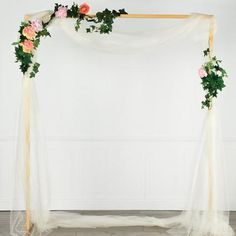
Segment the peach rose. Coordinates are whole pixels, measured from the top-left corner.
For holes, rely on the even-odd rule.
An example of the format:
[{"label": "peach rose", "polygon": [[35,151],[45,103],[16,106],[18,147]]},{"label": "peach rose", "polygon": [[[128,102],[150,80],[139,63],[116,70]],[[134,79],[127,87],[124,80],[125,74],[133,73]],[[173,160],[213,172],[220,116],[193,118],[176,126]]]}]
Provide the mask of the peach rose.
[{"label": "peach rose", "polygon": [[24,40],[25,41],[19,44],[22,46],[23,50],[23,52],[27,53],[31,53],[34,47],[33,42],[30,40],[26,40],[28,39]]},{"label": "peach rose", "polygon": [[87,14],[89,12],[90,8],[90,6],[86,3],[84,3],[80,5],[79,12],[82,14]]},{"label": "peach rose", "polygon": [[31,26],[27,26],[23,29],[22,34],[28,39],[33,40],[35,38],[36,34],[36,33],[33,27]]}]

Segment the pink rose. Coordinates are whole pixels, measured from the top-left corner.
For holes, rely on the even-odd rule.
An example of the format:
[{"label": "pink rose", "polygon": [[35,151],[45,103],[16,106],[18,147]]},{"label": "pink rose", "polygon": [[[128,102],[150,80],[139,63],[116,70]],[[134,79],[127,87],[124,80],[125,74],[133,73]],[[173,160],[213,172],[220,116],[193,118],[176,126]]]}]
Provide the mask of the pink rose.
[{"label": "pink rose", "polygon": [[36,33],[33,27],[31,26],[27,26],[23,29],[22,34],[28,39],[33,40],[35,38],[36,34]]},{"label": "pink rose", "polygon": [[84,3],[80,5],[79,13],[80,12],[82,14],[87,14],[89,12],[90,8],[90,6],[86,3]]},{"label": "pink rose", "polygon": [[202,78],[203,78],[207,76],[207,72],[205,71],[203,67],[201,67],[198,71],[198,73],[201,79]]},{"label": "pink rose", "polygon": [[60,7],[59,6],[58,11],[55,12],[55,16],[58,18],[66,18],[67,16],[67,7]]},{"label": "pink rose", "polygon": [[43,29],[42,22],[38,19],[33,20],[31,22],[31,26],[34,28],[35,32],[43,31],[41,30]]},{"label": "pink rose", "polygon": [[30,40],[25,39],[24,42],[20,43],[20,44],[23,48],[23,52],[27,53],[31,53],[34,47],[33,42]]}]

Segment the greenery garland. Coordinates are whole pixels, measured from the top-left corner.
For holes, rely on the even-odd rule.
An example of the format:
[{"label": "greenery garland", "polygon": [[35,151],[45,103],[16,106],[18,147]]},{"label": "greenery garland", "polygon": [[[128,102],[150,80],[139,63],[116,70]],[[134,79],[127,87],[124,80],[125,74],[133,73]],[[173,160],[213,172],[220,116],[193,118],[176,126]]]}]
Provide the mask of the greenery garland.
[{"label": "greenery garland", "polygon": [[[27,20],[21,22],[19,31],[20,36],[18,41],[13,43],[15,47],[16,62],[20,62],[20,70],[25,74],[31,66],[30,77],[31,78],[35,77],[39,70],[40,63],[36,62],[33,62],[34,52],[39,46],[41,38],[44,37],[51,36],[47,29],[48,26],[54,18],[72,18],[76,19],[75,26],[75,30],[78,31],[83,20],[92,23],[86,29],[87,33],[97,32],[101,34],[108,34],[112,31],[114,20],[122,14],[127,14],[126,9],[114,10],[110,10],[106,9],[101,12],[97,12],[94,16],[88,15],[90,8],[88,4],[84,3],[80,5],[74,3],[70,8],[67,6],[56,3],[53,11],[48,20],[45,22],[39,19]],[[222,62],[215,57],[210,57],[210,50],[208,49],[204,51],[204,56],[208,58],[208,59],[199,70],[199,75],[202,80],[201,84],[206,93],[205,98],[202,102],[202,108],[211,108],[212,99],[217,96],[219,91],[221,91],[225,87],[224,80],[227,76],[226,72],[220,65]]]},{"label": "greenery garland", "polygon": [[37,62],[33,62],[34,51],[38,48],[41,38],[44,37],[51,36],[47,29],[47,27],[54,18],[72,18],[76,19],[75,28],[77,32],[80,28],[81,22],[84,20],[91,23],[89,27],[85,29],[87,33],[97,32],[101,34],[108,34],[112,31],[114,19],[118,17],[122,14],[127,14],[125,9],[115,10],[110,10],[106,9],[102,12],[98,12],[93,16],[88,15],[90,8],[88,4],[84,3],[80,5],[74,3],[70,8],[66,6],[56,3],[52,14],[47,22],[43,22],[41,19],[27,20],[22,22],[19,31],[20,36],[18,41],[13,43],[15,47],[15,51],[16,61],[20,63],[20,70],[25,74],[32,65],[32,69],[30,73],[30,78],[33,78],[38,73],[40,64]]},{"label": "greenery garland", "polygon": [[212,100],[214,97],[216,98],[220,90],[221,92],[225,85],[224,80],[227,76],[228,77],[226,72],[220,65],[222,61],[217,59],[215,56],[213,57],[210,56],[210,52],[209,47],[208,49],[204,51],[204,56],[208,58],[208,59],[202,66],[199,70],[199,75],[202,80],[201,85],[202,83],[203,90],[206,91],[205,99],[202,102],[202,108],[208,107],[206,108],[210,109],[212,104]]}]

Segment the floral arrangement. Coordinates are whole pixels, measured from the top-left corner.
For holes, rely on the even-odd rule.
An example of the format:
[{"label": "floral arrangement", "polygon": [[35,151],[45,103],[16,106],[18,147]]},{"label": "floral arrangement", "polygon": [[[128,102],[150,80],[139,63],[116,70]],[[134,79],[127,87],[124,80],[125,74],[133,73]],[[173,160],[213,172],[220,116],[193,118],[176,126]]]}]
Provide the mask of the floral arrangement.
[{"label": "floral arrangement", "polygon": [[87,33],[96,32],[103,34],[107,34],[111,32],[113,27],[114,19],[123,14],[127,14],[125,9],[115,10],[110,10],[106,9],[102,12],[98,12],[94,15],[88,15],[90,8],[89,4],[84,3],[80,5],[74,3],[70,8],[66,6],[59,4],[55,4],[54,10],[47,21],[45,22],[39,19],[29,20],[22,21],[19,31],[20,36],[18,41],[13,43],[15,47],[16,62],[20,62],[20,70],[25,74],[31,66],[30,78],[33,78],[38,73],[40,64],[36,62],[33,62],[34,52],[38,47],[40,43],[41,38],[44,37],[51,36],[47,29],[47,27],[54,18],[72,18],[76,19],[75,30],[78,31],[83,20],[91,23],[89,27],[86,29]]},{"label": "floral arrangement", "polygon": [[203,88],[206,93],[205,98],[202,102],[202,108],[208,107],[206,108],[211,109],[212,102],[212,98],[217,97],[219,91],[223,91],[222,90],[225,86],[224,80],[227,76],[227,74],[225,70],[221,67],[221,61],[219,60],[215,57],[211,57],[209,47],[208,49],[204,51],[204,56],[208,58],[209,58],[202,66],[199,70],[198,72],[200,77],[202,81],[201,83]]},{"label": "floral arrangement", "polygon": [[[79,30],[83,19],[91,24],[86,28],[86,32],[89,33],[96,32],[102,34],[108,34],[112,32],[114,20],[122,14],[127,14],[126,9],[114,10],[110,10],[106,9],[102,12],[98,12],[94,15],[89,15],[90,7],[86,2],[80,5],[74,3],[71,7],[55,3],[54,11],[53,11],[47,20],[36,19],[30,20],[26,19],[21,23],[19,31],[20,36],[18,41],[13,43],[15,47],[16,62],[20,62],[20,70],[25,74],[28,70],[30,73],[30,78],[35,77],[39,70],[40,63],[33,61],[35,51],[39,46],[41,38],[44,37],[51,36],[47,28],[50,23],[56,18],[62,19],[63,18],[72,18],[76,19],[75,26],[75,31]],[[199,75],[202,81],[201,83],[206,94],[205,98],[202,102],[202,108],[206,107],[210,110],[212,103],[212,99],[217,96],[219,91],[221,91],[225,87],[224,80],[227,76],[226,71],[220,66],[221,62],[216,57],[210,57],[210,50],[208,49],[204,51],[204,56],[208,58],[208,59],[199,70]]]}]

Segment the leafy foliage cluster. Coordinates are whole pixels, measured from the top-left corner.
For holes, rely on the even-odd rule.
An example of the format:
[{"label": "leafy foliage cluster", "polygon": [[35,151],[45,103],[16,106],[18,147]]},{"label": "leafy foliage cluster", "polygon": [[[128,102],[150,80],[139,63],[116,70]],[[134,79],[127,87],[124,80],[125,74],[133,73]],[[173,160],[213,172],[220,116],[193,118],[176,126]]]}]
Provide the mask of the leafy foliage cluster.
[{"label": "leafy foliage cluster", "polygon": [[86,29],[88,33],[94,32],[98,32],[102,34],[106,34],[110,32],[112,32],[112,28],[114,21],[114,19],[122,14],[127,14],[124,9],[121,9],[118,11],[113,10],[111,11],[107,9],[104,10],[104,11],[96,13],[95,17],[86,17],[86,19],[88,22],[92,22],[96,23],[90,26],[90,27]]},{"label": "leafy foliage cluster", "polygon": [[[26,27],[31,26],[32,22],[28,20],[21,22],[19,31],[20,36],[18,41],[13,43],[15,47],[15,51],[16,61],[20,63],[20,69],[24,74],[29,71],[31,78],[35,77],[39,70],[40,64],[33,60],[35,51],[38,47],[40,43],[41,38],[44,37],[51,36],[47,29],[47,28],[50,23],[56,16],[56,14],[61,7],[66,9],[66,17],[76,19],[75,25],[75,29],[77,32],[80,28],[82,21],[85,21],[89,23],[89,25],[86,29],[86,33],[90,33],[94,32],[102,34],[108,34],[112,31],[113,27],[114,19],[118,17],[122,14],[127,14],[124,8],[117,11],[105,9],[104,11],[98,12],[94,15],[90,15],[81,13],[79,5],[74,3],[70,8],[66,6],[56,3],[53,12],[50,16],[48,22],[41,22],[42,28],[36,33],[35,37],[30,39],[33,44],[33,51],[24,51],[22,44],[27,38],[23,33],[23,31]],[[224,79],[228,76],[226,72],[221,66],[221,61],[216,58],[210,56],[210,50],[208,49],[204,51],[204,56],[208,58],[207,62],[200,68],[204,71],[204,76],[201,76],[202,81],[201,83],[203,88],[206,93],[204,100],[202,102],[202,108],[208,107],[206,108],[211,109],[212,100],[225,87]]]},{"label": "leafy foliage cluster", "polygon": [[18,32],[19,32],[20,36],[18,41],[13,43],[15,47],[15,51],[16,61],[20,63],[20,70],[25,74],[29,69],[31,67],[30,77],[33,78],[38,73],[40,64],[36,62],[33,62],[34,52],[38,47],[40,43],[41,38],[44,37],[51,36],[47,29],[47,27],[50,23],[56,16],[56,13],[60,7],[67,7],[67,18],[72,18],[76,19],[75,28],[76,32],[80,29],[81,23],[84,20],[91,23],[86,29],[86,33],[97,32],[103,34],[108,34],[112,31],[113,27],[114,19],[118,17],[122,14],[127,14],[124,8],[117,11],[115,10],[110,10],[106,9],[102,12],[98,12],[94,15],[88,15],[80,13],[80,6],[74,3],[70,8],[66,6],[56,3],[54,8],[54,12],[51,14],[50,19],[46,22],[42,22],[42,30],[38,32],[35,37],[32,41],[34,46],[34,51],[27,53],[23,51],[22,43],[27,39],[23,34],[23,29],[26,27],[31,25],[31,21],[25,21],[21,22],[20,28]]},{"label": "leafy foliage cluster", "polygon": [[211,59],[209,47],[208,49],[204,51],[204,56],[210,59],[201,67],[206,71],[206,76],[202,78],[202,82],[201,83],[203,88],[206,93],[205,98],[202,102],[202,108],[208,107],[206,108],[210,109],[211,107],[212,100],[214,97],[216,98],[218,94],[225,86],[224,80],[227,76],[227,74],[225,70],[221,67],[221,63],[222,61],[217,59],[214,55]]},{"label": "leafy foliage cluster", "polygon": [[[29,53],[25,53],[23,50],[22,46],[20,44],[25,40],[27,39],[23,34],[22,32],[25,27],[30,26],[30,22],[21,22],[21,25],[19,31],[20,36],[18,41],[13,43],[12,45],[15,45],[15,50],[16,62],[20,62],[20,69],[23,73],[24,74],[27,72],[31,65],[32,65],[32,70],[30,74],[30,78],[35,77],[35,76],[38,71],[40,64],[36,62],[33,62],[33,52]],[[35,49],[39,46],[41,37],[51,36],[50,35],[43,23],[43,30],[37,33],[36,37],[32,41]]]}]

